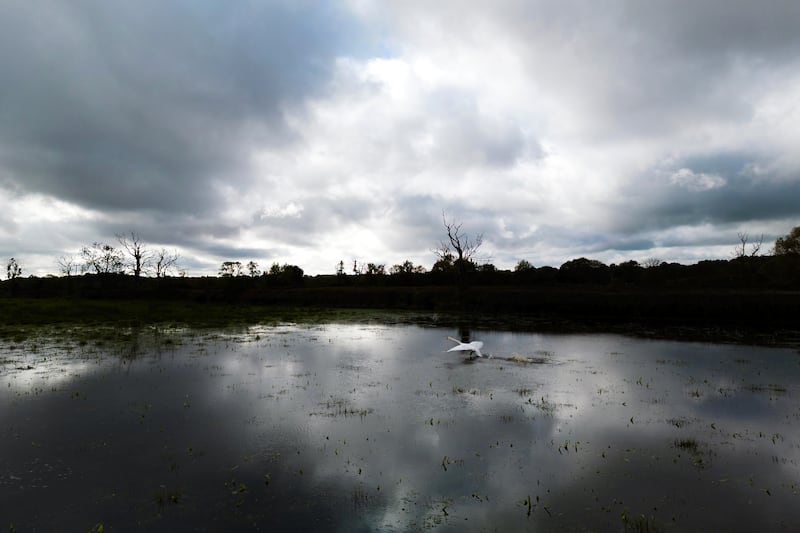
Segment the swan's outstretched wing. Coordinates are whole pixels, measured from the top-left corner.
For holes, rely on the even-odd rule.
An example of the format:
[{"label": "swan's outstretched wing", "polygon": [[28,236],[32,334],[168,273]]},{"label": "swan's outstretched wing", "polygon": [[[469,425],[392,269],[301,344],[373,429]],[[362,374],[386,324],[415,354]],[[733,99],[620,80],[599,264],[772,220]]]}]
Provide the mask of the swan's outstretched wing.
[{"label": "swan's outstretched wing", "polygon": [[448,352],[463,351],[472,351],[472,349],[468,344],[462,343],[448,350],[446,351]]},{"label": "swan's outstretched wing", "polygon": [[474,341],[470,343],[463,343],[459,342],[459,344],[451,349],[447,350],[448,352],[461,351],[466,351],[475,353],[479,357],[483,357],[480,350],[483,346],[483,342],[479,341]]}]

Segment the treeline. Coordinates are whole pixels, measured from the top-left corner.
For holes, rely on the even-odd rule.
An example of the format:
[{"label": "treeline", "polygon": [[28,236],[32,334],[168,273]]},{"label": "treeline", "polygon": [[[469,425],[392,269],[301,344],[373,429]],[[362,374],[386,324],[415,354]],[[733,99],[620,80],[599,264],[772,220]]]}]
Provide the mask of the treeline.
[{"label": "treeline", "polygon": [[[716,328],[738,331],[748,330],[762,336],[776,331],[796,330],[800,307],[800,255],[742,257],[726,261],[704,261],[694,265],[667,263],[646,267],[630,262],[612,266],[584,258],[568,261],[559,268],[530,266],[509,271],[478,269],[466,271],[399,272],[392,274],[340,274],[305,276],[290,268],[257,276],[163,277],[138,277],[128,274],[90,274],[44,278],[19,277],[0,283],[0,298],[8,298],[23,308],[30,299],[118,301],[124,309],[135,299],[156,310],[174,307],[174,303],[225,305],[234,309],[262,306],[290,308],[363,308],[465,313],[500,317],[510,313],[536,323],[538,328],[559,328],[558,324],[592,324],[605,330],[635,323],[657,328],[669,327]],[[175,321],[185,321],[188,317],[174,316]]]},{"label": "treeline", "polygon": [[577,290],[602,288],[615,289],[729,289],[800,290],[800,254],[734,258],[730,260],[710,260],[691,265],[664,262],[646,267],[634,261],[608,265],[596,260],[581,258],[568,261],[559,267],[519,265],[513,270],[501,270],[479,266],[468,270],[394,271],[390,274],[383,272],[308,276],[297,266],[276,264],[269,270],[253,275],[222,275],[214,277],[162,276],[158,278],[138,277],[123,273],[86,273],[80,276],[16,277],[0,284],[0,294],[51,293],[55,295],[100,297],[105,293],[138,295],[151,293],[168,297],[179,297],[183,295],[209,293],[224,299],[276,289],[299,289],[391,287],[448,287],[463,290],[478,287],[571,287]]},{"label": "treeline", "polygon": [[628,288],[693,288],[766,289],[783,290],[800,289],[800,255],[774,255],[768,256],[741,257],[729,260],[709,260],[690,265],[663,262],[645,267],[634,261],[608,265],[594,259],[580,258],[569,261],[557,268],[546,266],[538,268],[521,261],[514,270],[499,270],[490,265],[476,265],[464,272],[454,269],[434,269],[429,272],[398,272],[391,274],[368,274],[307,277],[304,282],[310,286],[342,285],[349,286],[439,286],[458,283],[464,286],[563,286],[567,285]]},{"label": "treeline", "polygon": [[[758,246],[748,247],[744,237],[738,256],[729,260],[710,260],[691,265],[652,261],[641,264],[631,261],[608,265],[594,259],[578,258],[556,267],[536,267],[522,259],[513,270],[500,270],[489,264],[479,264],[471,259],[480,239],[464,240],[458,226],[448,226],[449,242],[444,242],[430,271],[406,261],[388,269],[378,264],[354,264],[349,273],[341,261],[332,274],[308,276],[299,266],[275,263],[263,272],[255,262],[224,261],[217,276],[189,277],[175,267],[176,254],[151,252],[132,234],[129,239],[119,238],[128,260],[113,247],[97,243],[82,250],[83,275],[72,275],[74,264],[69,262],[62,276],[22,277],[22,268],[13,258],[7,266],[7,280],[0,284],[0,295],[7,310],[15,307],[35,313],[48,308],[65,309],[64,301],[79,301],[84,304],[101,299],[123,309],[147,307],[154,315],[163,316],[163,310],[218,304],[214,309],[257,310],[260,305],[274,308],[358,308],[411,310],[499,317],[513,313],[515,322],[530,321],[537,328],[560,328],[565,324],[581,324],[607,331],[633,324],[655,329],[688,327],[693,330],[747,331],[763,340],[765,335],[800,343],[797,320],[800,315],[800,227],[776,242],[773,255],[758,255]],[[31,304],[31,299],[59,300],[56,306]],[[65,319],[60,316],[41,316],[42,322]],[[173,319],[184,322],[189,319],[180,312]],[[17,320],[18,313],[11,312],[5,319]]]}]

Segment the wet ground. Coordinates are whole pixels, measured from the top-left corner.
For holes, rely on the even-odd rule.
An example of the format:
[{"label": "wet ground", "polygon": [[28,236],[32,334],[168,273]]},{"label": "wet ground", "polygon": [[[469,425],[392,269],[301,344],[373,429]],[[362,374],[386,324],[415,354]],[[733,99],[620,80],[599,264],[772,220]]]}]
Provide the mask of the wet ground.
[{"label": "wet ground", "polygon": [[483,340],[485,358],[469,360],[463,353],[444,353],[464,331],[407,325],[326,324],[209,331],[146,328],[124,332],[124,341],[97,341],[79,332],[40,335],[0,344],[0,522],[13,531],[216,531],[228,529],[299,531],[466,531],[631,530],[635,531],[798,530],[800,524],[800,354],[792,349],[644,340],[614,335],[567,335],[473,331],[471,340]]}]

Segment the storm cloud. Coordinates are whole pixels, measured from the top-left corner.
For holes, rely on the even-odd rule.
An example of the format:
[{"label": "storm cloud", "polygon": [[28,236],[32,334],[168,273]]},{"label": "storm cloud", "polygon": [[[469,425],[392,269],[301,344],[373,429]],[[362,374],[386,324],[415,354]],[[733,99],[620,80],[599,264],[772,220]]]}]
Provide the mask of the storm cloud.
[{"label": "storm cloud", "polygon": [[135,230],[148,244],[178,249],[190,274],[213,274],[223,260],[296,263],[310,273],[331,273],[340,259],[395,264],[407,259],[429,267],[441,232],[441,213],[463,222],[465,231],[484,234],[484,257],[504,269],[523,259],[552,266],[585,254],[608,262],[652,257],[685,262],[729,256],[741,231],[774,239],[800,223],[800,131],[800,38],[800,6],[793,1],[606,2],[599,4],[511,0],[492,2],[350,1],[126,2],[93,0],[25,2],[14,0],[4,5],[0,33],[0,257],[15,256],[29,274],[56,273],[55,259],[94,241],[114,241],[114,235]]}]

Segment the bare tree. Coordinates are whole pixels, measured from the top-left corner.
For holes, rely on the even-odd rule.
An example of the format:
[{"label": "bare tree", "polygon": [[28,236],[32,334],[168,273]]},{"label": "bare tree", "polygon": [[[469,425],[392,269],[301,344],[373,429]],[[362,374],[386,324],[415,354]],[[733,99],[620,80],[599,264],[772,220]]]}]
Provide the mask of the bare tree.
[{"label": "bare tree", "polygon": [[177,264],[179,257],[178,253],[175,251],[170,252],[166,248],[162,248],[151,256],[151,265],[156,277],[160,278],[168,276],[171,271],[177,268]]},{"label": "bare tree", "polygon": [[762,234],[756,242],[750,243],[750,249],[748,253],[748,247],[747,247],[749,239],[749,233],[737,232],[739,243],[734,250],[733,254],[735,258],[754,257],[758,254],[762,245],[764,236]]},{"label": "bare tree", "polygon": [[652,258],[648,258],[644,259],[641,263],[642,268],[655,268],[661,265],[662,264],[662,260],[658,258],[654,257],[650,257]]},{"label": "bare tree", "polygon": [[441,261],[452,260],[457,272],[460,275],[475,267],[475,256],[482,243],[483,235],[479,233],[472,238],[462,232],[462,223],[458,223],[448,220],[444,212],[442,215],[443,223],[446,233],[446,239],[440,241],[438,248],[432,250]]},{"label": "bare tree", "polygon": [[141,275],[142,271],[148,266],[151,257],[150,253],[142,242],[139,236],[134,232],[130,232],[129,237],[122,235],[116,235],[118,241],[127,252],[131,259],[130,264],[132,272],[137,280]]},{"label": "bare tree", "polygon": [[82,268],[84,271],[93,270],[96,274],[115,273],[121,273],[124,268],[124,258],[123,253],[108,244],[96,242],[90,246],[81,248],[81,255],[84,261]]},{"label": "bare tree", "polygon": [[57,261],[57,264],[61,273],[68,277],[77,272],[78,268],[77,260],[74,255],[71,254],[63,256],[60,256]]}]

